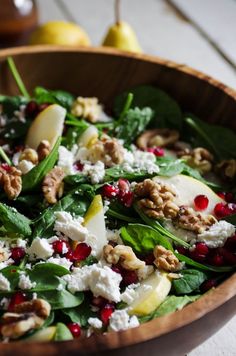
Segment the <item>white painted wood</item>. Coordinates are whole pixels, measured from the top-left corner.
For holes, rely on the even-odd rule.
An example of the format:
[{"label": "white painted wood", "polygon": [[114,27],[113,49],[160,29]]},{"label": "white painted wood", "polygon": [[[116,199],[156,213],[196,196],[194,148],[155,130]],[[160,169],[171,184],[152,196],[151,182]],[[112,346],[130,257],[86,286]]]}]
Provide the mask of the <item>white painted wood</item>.
[{"label": "white painted wood", "polygon": [[64,15],[62,11],[59,7],[57,3],[53,0],[38,0],[37,3],[39,11],[39,17],[40,23],[43,23],[52,20],[67,20],[65,15]]},{"label": "white painted wood", "polygon": [[171,0],[177,6],[190,18],[210,37],[232,62],[236,65],[236,0],[206,0],[202,1],[196,0]]}]

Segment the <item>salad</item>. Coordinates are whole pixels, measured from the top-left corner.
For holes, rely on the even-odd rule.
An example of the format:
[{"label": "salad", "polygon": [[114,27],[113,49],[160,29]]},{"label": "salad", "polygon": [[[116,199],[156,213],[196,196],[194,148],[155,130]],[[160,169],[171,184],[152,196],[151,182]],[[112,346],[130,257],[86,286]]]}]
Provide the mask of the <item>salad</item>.
[{"label": "salad", "polygon": [[89,336],[93,334],[124,330],[183,308],[216,286],[232,274],[236,265],[236,200],[234,183],[236,175],[236,135],[228,129],[206,123],[190,113],[184,112],[173,98],[157,87],[146,85],[139,86],[117,96],[109,108],[104,107],[97,98],[87,98],[59,90],[50,90],[37,86],[32,95],[28,94],[12,59],[8,58],[9,67],[23,95],[17,96],[0,95],[0,330],[1,341],[58,341]]}]

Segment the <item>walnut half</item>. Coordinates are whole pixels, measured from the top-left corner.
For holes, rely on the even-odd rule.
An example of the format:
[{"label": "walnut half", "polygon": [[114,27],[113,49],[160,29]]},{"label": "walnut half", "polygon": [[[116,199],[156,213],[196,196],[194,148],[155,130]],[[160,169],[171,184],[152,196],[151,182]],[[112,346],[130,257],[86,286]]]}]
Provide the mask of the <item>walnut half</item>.
[{"label": "walnut half", "polygon": [[192,231],[195,233],[199,234],[203,232],[207,229],[217,221],[215,217],[212,215],[205,215],[201,213],[197,212],[195,212],[192,208],[183,206],[181,206],[179,210],[179,212],[174,222],[176,224],[181,228]]},{"label": "walnut half", "polygon": [[42,184],[42,189],[44,196],[46,200],[49,204],[55,204],[57,201],[57,197],[60,196],[63,190],[63,180],[65,176],[65,174],[62,168],[60,167],[54,167],[45,177]]},{"label": "walnut half", "polygon": [[50,304],[46,301],[42,299],[36,299],[31,301],[22,303],[15,306],[13,312],[4,313],[1,319],[1,332],[2,336],[12,339],[16,339],[20,337],[26,333],[31,330],[40,328],[44,323],[50,314],[51,308]]},{"label": "walnut half", "polygon": [[113,247],[110,245],[106,245],[103,250],[104,256],[104,257],[108,263],[115,264],[120,263],[120,264],[124,269],[131,270],[137,270],[144,267],[145,266],[145,262],[137,258],[131,247],[123,245],[115,245],[117,246]]},{"label": "walnut half", "polygon": [[158,269],[170,272],[174,272],[180,270],[182,267],[182,265],[172,251],[168,250],[162,246],[161,245],[157,245],[154,249],[153,253],[155,258],[154,263],[157,267]]},{"label": "walnut half", "polygon": [[0,169],[0,184],[3,188],[8,198],[12,200],[16,198],[17,198],[21,191],[22,187],[21,171],[17,169],[18,168],[12,166],[8,166],[6,169],[1,166]]},{"label": "walnut half", "polygon": [[139,148],[144,150],[148,148],[148,147],[152,147],[156,146],[163,147],[171,146],[173,144],[179,139],[179,135],[178,131],[165,128],[161,129],[157,129],[147,130],[142,134],[137,139],[136,143]]},{"label": "walnut half", "polygon": [[199,147],[192,150],[187,151],[183,152],[183,155],[180,151],[177,157],[179,157],[186,161],[186,162],[190,167],[195,168],[202,174],[209,172],[212,170],[212,163],[214,158],[212,154],[206,149],[201,147]]},{"label": "walnut half", "polygon": [[97,161],[101,161],[108,167],[114,166],[116,164],[121,164],[124,160],[124,150],[121,144],[115,138],[111,138],[108,136],[106,136],[102,138],[102,139],[98,141],[90,148],[89,153],[89,159],[92,163],[96,163]]}]

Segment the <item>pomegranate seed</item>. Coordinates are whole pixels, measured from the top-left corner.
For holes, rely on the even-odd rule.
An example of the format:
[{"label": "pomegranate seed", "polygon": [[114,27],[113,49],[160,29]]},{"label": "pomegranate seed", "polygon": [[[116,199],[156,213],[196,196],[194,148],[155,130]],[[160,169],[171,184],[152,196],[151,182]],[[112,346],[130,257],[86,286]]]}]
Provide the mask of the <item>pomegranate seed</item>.
[{"label": "pomegranate seed", "polygon": [[11,166],[6,163],[2,163],[1,165],[1,169],[2,167],[6,172],[10,172],[11,170]]},{"label": "pomegranate seed", "polygon": [[33,117],[37,116],[38,112],[39,112],[39,108],[38,104],[34,101],[30,101],[27,105],[25,109],[25,112],[26,116],[30,117],[31,118],[35,118]]},{"label": "pomegranate seed", "polygon": [[228,192],[226,193],[225,194],[225,198],[226,202],[230,203],[234,202],[234,197],[233,193],[229,192]]},{"label": "pomegranate seed", "polygon": [[176,248],[178,252],[179,253],[183,255],[188,256],[189,252],[188,249],[182,246],[177,246]]},{"label": "pomegranate seed", "polygon": [[129,191],[130,185],[129,181],[125,179],[121,178],[118,181],[118,189],[119,187],[120,191],[125,192]]},{"label": "pomegranate seed", "polygon": [[205,256],[209,253],[209,249],[207,245],[205,243],[201,242],[197,243],[196,246],[195,251],[201,255]]},{"label": "pomegranate seed", "polygon": [[74,163],[74,168],[78,171],[83,171],[84,167],[84,163],[83,165],[80,161],[78,161]]},{"label": "pomegranate seed", "polygon": [[14,311],[14,308],[15,306],[24,302],[27,300],[26,295],[22,292],[18,291],[14,294],[13,294],[10,300],[9,306],[8,307],[8,311],[10,312]]},{"label": "pomegranate seed", "polygon": [[100,313],[100,317],[104,325],[107,326],[109,322],[109,320],[111,316],[114,311],[114,309],[115,309],[113,304],[108,304],[110,303],[106,304],[101,310]]},{"label": "pomegranate seed", "polygon": [[214,212],[217,218],[222,218],[228,215],[232,214],[231,210],[228,205],[229,204],[219,203],[215,205]]},{"label": "pomegranate seed", "polygon": [[200,262],[201,262],[205,261],[206,257],[206,255],[199,253],[196,249],[191,251],[190,252],[190,257],[194,260]]},{"label": "pomegranate seed", "polygon": [[133,203],[133,199],[134,197],[133,192],[129,191],[125,192],[121,192],[120,190],[119,198],[120,202],[125,206],[127,207],[131,207],[132,203]]},{"label": "pomegranate seed", "polygon": [[100,297],[93,297],[92,301],[92,305],[93,305],[101,309],[103,307],[104,307],[105,304],[107,304],[107,300],[105,298],[98,296]]},{"label": "pomegranate seed", "polygon": [[148,265],[152,265],[155,259],[154,255],[153,253],[149,253],[149,254],[143,257],[143,259],[146,263]]},{"label": "pomegranate seed", "polygon": [[74,255],[72,250],[70,248],[69,250],[65,255],[65,259],[66,257],[69,261],[74,262]]},{"label": "pomegranate seed", "polygon": [[76,338],[80,337],[81,333],[81,328],[79,324],[77,323],[68,323],[67,326],[74,338]]},{"label": "pomegranate seed", "polygon": [[121,274],[122,274],[122,284],[125,286],[132,284],[134,284],[138,283],[138,277],[135,271],[133,271],[123,270]]},{"label": "pomegranate seed", "polygon": [[55,241],[52,243],[52,245],[54,252],[58,254],[62,254],[63,250],[63,241],[59,240]]},{"label": "pomegranate seed", "polygon": [[214,256],[210,258],[210,263],[215,266],[222,266],[224,263],[224,259],[222,255],[217,254],[215,255]]},{"label": "pomegranate seed", "polygon": [[160,157],[164,156],[164,149],[160,147],[151,147],[153,148],[148,148],[147,151],[153,153],[155,156]]},{"label": "pomegranate seed", "polygon": [[26,252],[25,252],[24,248],[20,247],[15,247],[11,249],[11,256],[10,256],[14,261],[15,263],[19,263],[21,259],[25,256]]},{"label": "pomegranate seed", "polygon": [[201,287],[200,288],[203,293],[207,292],[209,290],[214,287],[216,287],[217,283],[215,279],[210,279],[202,283]]},{"label": "pomegranate seed", "polygon": [[121,274],[122,272],[120,268],[116,266],[112,266],[111,269],[115,272]]},{"label": "pomegranate seed", "polygon": [[112,185],[108,184],[107,184],[102,187],[102,196],[110,199],[115,197],[117,196],[119,192],[119,188],[116,187]]},{"label": "pomegranate seed", "polygon": [[209,203],[209,198],[208,200],[207,196],[203,195],[199,195],[195,197],[194,202],[196,210],[205,210],[207,208]]},{"label": "pomegranate seed", "polygon": [[74,249],[73,256],[75,261],[82,261],[86,259],[90,254],[92,249],[91,248],[90,246],[85,243],[81,243],[77,245],[75,251]]},{"label": "pomegranate seed", "polygon": [[236,265],[236,255],[233,253],[224,248],[220,248],[219,251],[221,254],[225,262],[230,265]]},{"label": "pomegranate seed", "polygon": [[233,236],[228,238],[224,246],[225,249],[226,247],[226,249],[231,251],[232,252],[236,252],[236,235]]},{"label": "pomegranate seed", "polygon": [[224,192],[218,192],[217,195],[221,198],[225,200],[225,197],[226,193]]}]

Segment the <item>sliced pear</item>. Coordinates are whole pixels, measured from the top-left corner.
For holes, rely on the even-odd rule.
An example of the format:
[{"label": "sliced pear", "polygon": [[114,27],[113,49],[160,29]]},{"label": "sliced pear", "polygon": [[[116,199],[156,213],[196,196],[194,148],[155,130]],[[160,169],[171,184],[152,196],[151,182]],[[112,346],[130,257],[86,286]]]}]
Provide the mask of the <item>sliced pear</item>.
[{"label": "sliced pear", "polygon": [[194,178],[185,175],[177,175],[170,177],[166,177],[158,176],[153,178],[155,181],[165,183],[171,186],[175,190],[176,194],[174,201],[177,205],[186,205],[191,207],[195,209],[194,198],[199,195],[206,195],[209,201],[208,207],[202,212],[205,214],[213,214],[215,205],[218,203],[224,202],[214,191],[205,184]]},{"label": "sliced pear", "polygon": [[23,341],[30,342],[36,342],[34,341],[41,342],[45,342],[53,340],[56,332],[56,327],[54,326],[51,326],[47,327],[38,331],[31,336],[30,336],[26,339]]},{"label": "sliced pear", "polygon": [[88,148],[92,146],[98,139],[98,130],[95,126],[91,125],[82,133],[82,134],[79,138],[77,144],[82,147],[86,147]]},{"label": "sliced pear", "polygon": [[62,135],[64,125],[64,121],[66,116],[66,110],[58,104],[54,104],[49,106],[37,115],[30,127],[27,134],[26,141],[26,145],[33,149],[37,149],[38,145],[43,140],[47,140],[50,144],[52,148],[58,138],[58,137]]},{"label": "sliced pear", "polygon": [[140,316],[147,315],[152,312],[164,301],[166,297],[169,293],[171,288],[171,282],[166,273],[162,272],[155,272],[145,280],[141,282],[140,286],[135,290],[137,296],[130,306],[129,310],[129,314],[133,315],[134,314]]},{"label": "sliced pear", "polygon": [[[106,233],[105,220],[103,208],[103,204],[101,195],[96,195],[93,200],[86,213],[84,217],[84,225],[92,235],[90,243],[92,248],[96,253],[96,257],[99,257],[101,255],[103,248],[107,243]],[[94,235],[94,240],[93,238]]]}]

